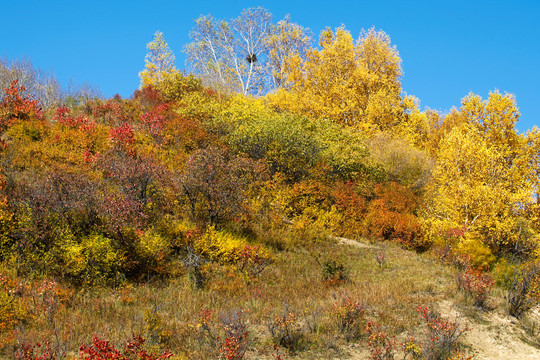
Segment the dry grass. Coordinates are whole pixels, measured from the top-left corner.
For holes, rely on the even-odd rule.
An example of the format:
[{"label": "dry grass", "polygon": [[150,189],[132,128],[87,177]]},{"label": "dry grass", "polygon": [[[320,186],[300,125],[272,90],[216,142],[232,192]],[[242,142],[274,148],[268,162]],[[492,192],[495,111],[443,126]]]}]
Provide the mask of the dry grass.
[{"label": "dry grass", "polygon": [[[94,335],[120,345],[134,334],[143,334],[151,347],[168,349],[180,358],[200,359],[216,355],[217,342],[206,338],[201,329],[201,309],[208,309],[215,337],[220,332],[219,320],[240,309],[244,310],[249,326],[249,358],[270,358],[274,352],[268,324],[285,310],[294,314],[296,331],[300,332],[299,344],[289,357],[308,358],[332,358],[342,355],[347,342],[340,333],[333,315],[334,306],[348,296],[366,307],[366,318],[377,321],[391,334],[398,335],[414,329],[420,322],[414,307],[421,305],[430,306],[455,293],[454,270],[441,264],[427,255],[420,255],[404,250],[393,244],[386,246],[386,264],[382,269],[377,263],[372,249],[340,245],[330,240],[305,247],[300,247],[287,251],[276,251],[274,261],[255,283],[247,283],[233,266],[210,263],[204,267],[208,281],[204,289],[194,289],[179,261],[180,275],[175,279],[151,281],[145,284],[129,285],[115,289],[105,288],[79,290],[53,314],[53,321],[47,321],[45,314],[37,308],[33,310],[33,320],[14,330],[20,341],[31,343],[54,339],[54,333],[60,334],[56,340],[72,357],[76,357],[79,344],[89,343]],[[323,281],[320,260],[338,261],[348,269],[348,281],[333,286]],[[4,356],[9,356],[9,346],[4,349]]]}]

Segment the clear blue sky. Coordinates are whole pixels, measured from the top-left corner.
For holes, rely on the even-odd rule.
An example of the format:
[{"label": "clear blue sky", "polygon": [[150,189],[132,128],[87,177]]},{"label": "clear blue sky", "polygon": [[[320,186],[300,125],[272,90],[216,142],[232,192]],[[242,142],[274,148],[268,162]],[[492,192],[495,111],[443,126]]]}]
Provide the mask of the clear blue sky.
[{"label": "clear blue sky", "polygon": [[316,1],[236,1],[230,3],[222,0],[176,1],[155,0],[151,1],[123,0],[95,1],[75,0],[21,1],[2,2],[2,25],[0,29],[0,57],[11,59],[26,57],[37,67],[54,72],[63,85],[71,79],[78,83],[88,82],[99,87],[107,97],[117,93],[128,98],[139,85],[138,72],[143,69],[146,46],[156,30],[163,31],[166,40],[176,55],[178,68],[185,69],[183,47],[189,40],[189,32],[196,17],[210,13],[217,18],[232,18],[238,16],[243,8],[262,6],[272,12],[276,21],[288,13],[293,21],[310,28],[316,36],[328,25],[333,28],[344,24],[356,38],[363,28],[375,27],[388,33],[402,56],[404,70],[403,89],[421,99],[421,105],[444,111],[460,104],[460,100],[471,91],[485,97],[494,89],[515,94],[522,116],[518,129],[524,131],[540,123],[540,0],[496,1],[375,1]]}]

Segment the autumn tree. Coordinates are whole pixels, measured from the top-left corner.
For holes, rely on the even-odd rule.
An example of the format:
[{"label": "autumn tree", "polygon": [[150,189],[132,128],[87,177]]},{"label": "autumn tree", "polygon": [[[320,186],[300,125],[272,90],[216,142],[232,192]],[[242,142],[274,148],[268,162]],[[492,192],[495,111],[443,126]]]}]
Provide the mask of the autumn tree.
[{"label": "autumn tree", "polygon": [[239,17],[229,21],[215,19],[209,15],[200,17],[195,21],[195,25],[190,34],[192,42],[186,46],[187,62],[191,64],[192,70],[202,78],[205,84],[222,91],[237,92],[245,95],[250,94],[262,94],[283,85],[285,59],[296,54],[302,57],[310,46],[311,38],[307,29],[291,22],[289,15],[276,24],[272,24],[272,15],[266,9],[260,7],[243,10]]},{"label": "autumn tree", "polygon": [[536,171],[534,164],[538,145],[530,133],[526,135],[519,134],[515,128],[519,115],[514,96],[497,92],[491,92],[487,101],[472,93],[464,98],[460,109],[450,113],[445,120],[453,124],[439,143],[436,163],[433,173],[432,191],[427,209],[429,228],[434,231],[455,228],[465,229],[474,238],[468,241],[481,241],[497,253],[509,252],[520,253],[527,246],[528,229],[526,209],[533,199]]},{"label": "autumn tree", "polygon": [[401,60],[395,46],[391,45],[389,37],[384,32],[371,29],[362,33],[358,41],[355,43],[350,33],[343,26],[333,31],[329,29],[322,31],[319,40],[319,48],[309,49],[304,60],[298,55],[290,57],[286,62],[286,75],[285,86],[269,97],[270,103],[277,107],[312,116],[330,118],[339,123],[360,128],[370,132],[392,128],[403,120],[406,106],[403,102],[400,79],[402,75]]},{"label": "autumn tree", "polygon": [[[36,99],[46,108],[55,104],[61,99],[62,93],[60,85],[56,77],[53,73],[44,71],[40,69],[35,68],[30,60],[26,59],[8,61],[6,60],[0,60],[0,89],[8,88],[11,83],[16,80],[18,84],[26,89],[25,94]],[[2,100],[7,94],[0,90],[0,100]]]},{"label": "autumn tree", "polygon": [[154,35],[154,40],[147,44],[148,53],[147,53],[145,61],[145,70],[139,73],[141,80],[141,88],[150,85],[154,85],[160,83],[167,76],[176,74],[178,71],[175,67],[175,57],[172,51],[164,40],[163,33],[158,30]]},{"label": "autumn tree", "polygon": [[[18,80],[13,80],[3,93],[5,94],[0,104],[0,135],[4,135],[10,127],[11,127],[16,123],[22,121],[28,121],[37,120],[34,125],[43,126],[44,121],[41,105],[38,100],[34,100],[31,96],[27,94],[24,86],[19,85]],[[3,136],[0,140],[0,149],[5,148],[7,145]],[[33,133],[28,128],[25,133],[28,134]]]},{"label": "autumn tree", "polygon": [[202,16],[195,20],[196,24],[190,34],[192,42],[186,46],[187,61],[192,64],[193,69],[196,73],[200,74],[207,84],[220,90],[228,90],[245,94],[258,92],[262,86],[264,71],[262,62],[268,51],[267,45],[265,41],[271,26],[271,14],[266,10],[260,7],[243,10],[239,17],[229,22],[224,20],[217,20],[210,16]]},{"label": "autumn tree", "polygon": [[196,151],[188,162],[185,170],[178,180],[188,201],[192,217],[201,219],[218,226],[242,213],[244,204],[247,199],[247,193],[251,185],[263,178],[266,172],[263,164],[246,158],[234,156],[226,150],[217,148],[210,148]]},{"label": "autumn tree", "polygon": [[68,82],[66,89],[63,92],[61,100],[64,104],[71,107],[78,106],[82,105],[89,101],[94,100],[104,99],[104,95],[99,88],[87,82],[77,83],[72,80]]},{"label": "autumn tree", "polygon": [[305,58],[307,51],[311,48],[312,38],[310,30],[290,21],[290,15],[286,15],[284,19],[280,21],[270,29],[265,41],[269,50],[268,59],[267,70],[271,78],[270,89],[278,89],[285,85],[286,73],[286,63],[287,59],[293,56],[297,56],[302,59]]}]

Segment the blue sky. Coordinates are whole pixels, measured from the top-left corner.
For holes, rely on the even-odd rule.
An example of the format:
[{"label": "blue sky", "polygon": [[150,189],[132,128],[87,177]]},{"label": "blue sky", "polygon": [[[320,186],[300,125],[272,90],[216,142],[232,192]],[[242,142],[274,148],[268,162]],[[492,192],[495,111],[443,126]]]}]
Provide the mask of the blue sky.
[{"label": "blue sky", "polygon": [[41,0],[37,1],[4,1],[2,5],[2,25],[0,29],[0,57],[11,59],[26,57],[37,67],[54,72],[63,85],[71,79],[78,83],[87,82],[99,87],[107,97],[117,93],[128,98],[139,85],[138,72],[143,69],[147,43],[151,41],[155,31],[160,30],[176,56],[178,68],[185,69],[183,47],[189,40],[189,32],[198,16],[211,13],[214,17],[227,19],[238,16],[243,8],[262,6],[272,12],[276,21],[289,13],[293,21],[310,28],[316,36],[327,26],[334,28],[344,24],[354,37],[358,37],[360,31],[373,26],[389,34],[403,61],[404,76],[402,82],[405,91],[420,98],[422,106],[444,111],[460,104],[460,100],[471,91],[485,97],[494,89],[515,94],[522,116],[518,127],[522,132],[540,123],[540,20],[540,1],[436,1],[338,1],[238,1],[232,2],[209,0],[190,1],[138,0],[80,1]]}]

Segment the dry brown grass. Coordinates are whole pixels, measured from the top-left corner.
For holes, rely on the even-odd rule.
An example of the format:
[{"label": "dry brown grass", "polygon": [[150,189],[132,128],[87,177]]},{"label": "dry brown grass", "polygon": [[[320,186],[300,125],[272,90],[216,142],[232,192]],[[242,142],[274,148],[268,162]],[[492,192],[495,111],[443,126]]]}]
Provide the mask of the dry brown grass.
[{"label": "dry brown grass", "polygon": [[[210,319],[217,337],[220,330],[218,323],[227,314],[240,309],[244,310],[249,326],[249,351],[247,358],[272,358],[274,342],[267,325],[286,310],[294,314],[296,331],[300,332],[300,339],[292,357],[305,358],[331,358],[342,355],[347,342],[339,331],[333,311],[335,305],[348,296],[366,307],[366,318],[378,321],[389,333],[396,335],[408,332],[418,326],[419,320],[414,306],[430,306],[455,293],[454,270],[441,264],[431,257],[404,250],[393,244],[386,246],[386,264],[382,269],[376,261],[373,249],[348,246],[330,240],[286,251],[275,251],[274,261],[255,283],[247,283],[232,265],[206,264],[204,270],[208,279],[205,289],[194,289],[185,271],[180,270],[177,278],[115,288],[83,289],[75,292],[70,300],[59,306],[52,323],[38,310],[34,311],[34,319],[13,330],[22,342],[34,343],[53,338],[55,332],[59,334],[58,341],[72,358],[76,356],[79,344],[90,343],[93,334],[120,345],[134,334],[141,334],[148,339],[148,344],[156,348],[166,348],[180,358],[201,359],[215,356],[219,342],[208,340],[201,330],[201,309],[209,309]],[[348,269],[349,281],[333,286],[323,281],[320,260],[338,261]],[[9,347],[4,349],[4,355],[9,356]],[[182,268],[180,260],[175,266]]]}]

